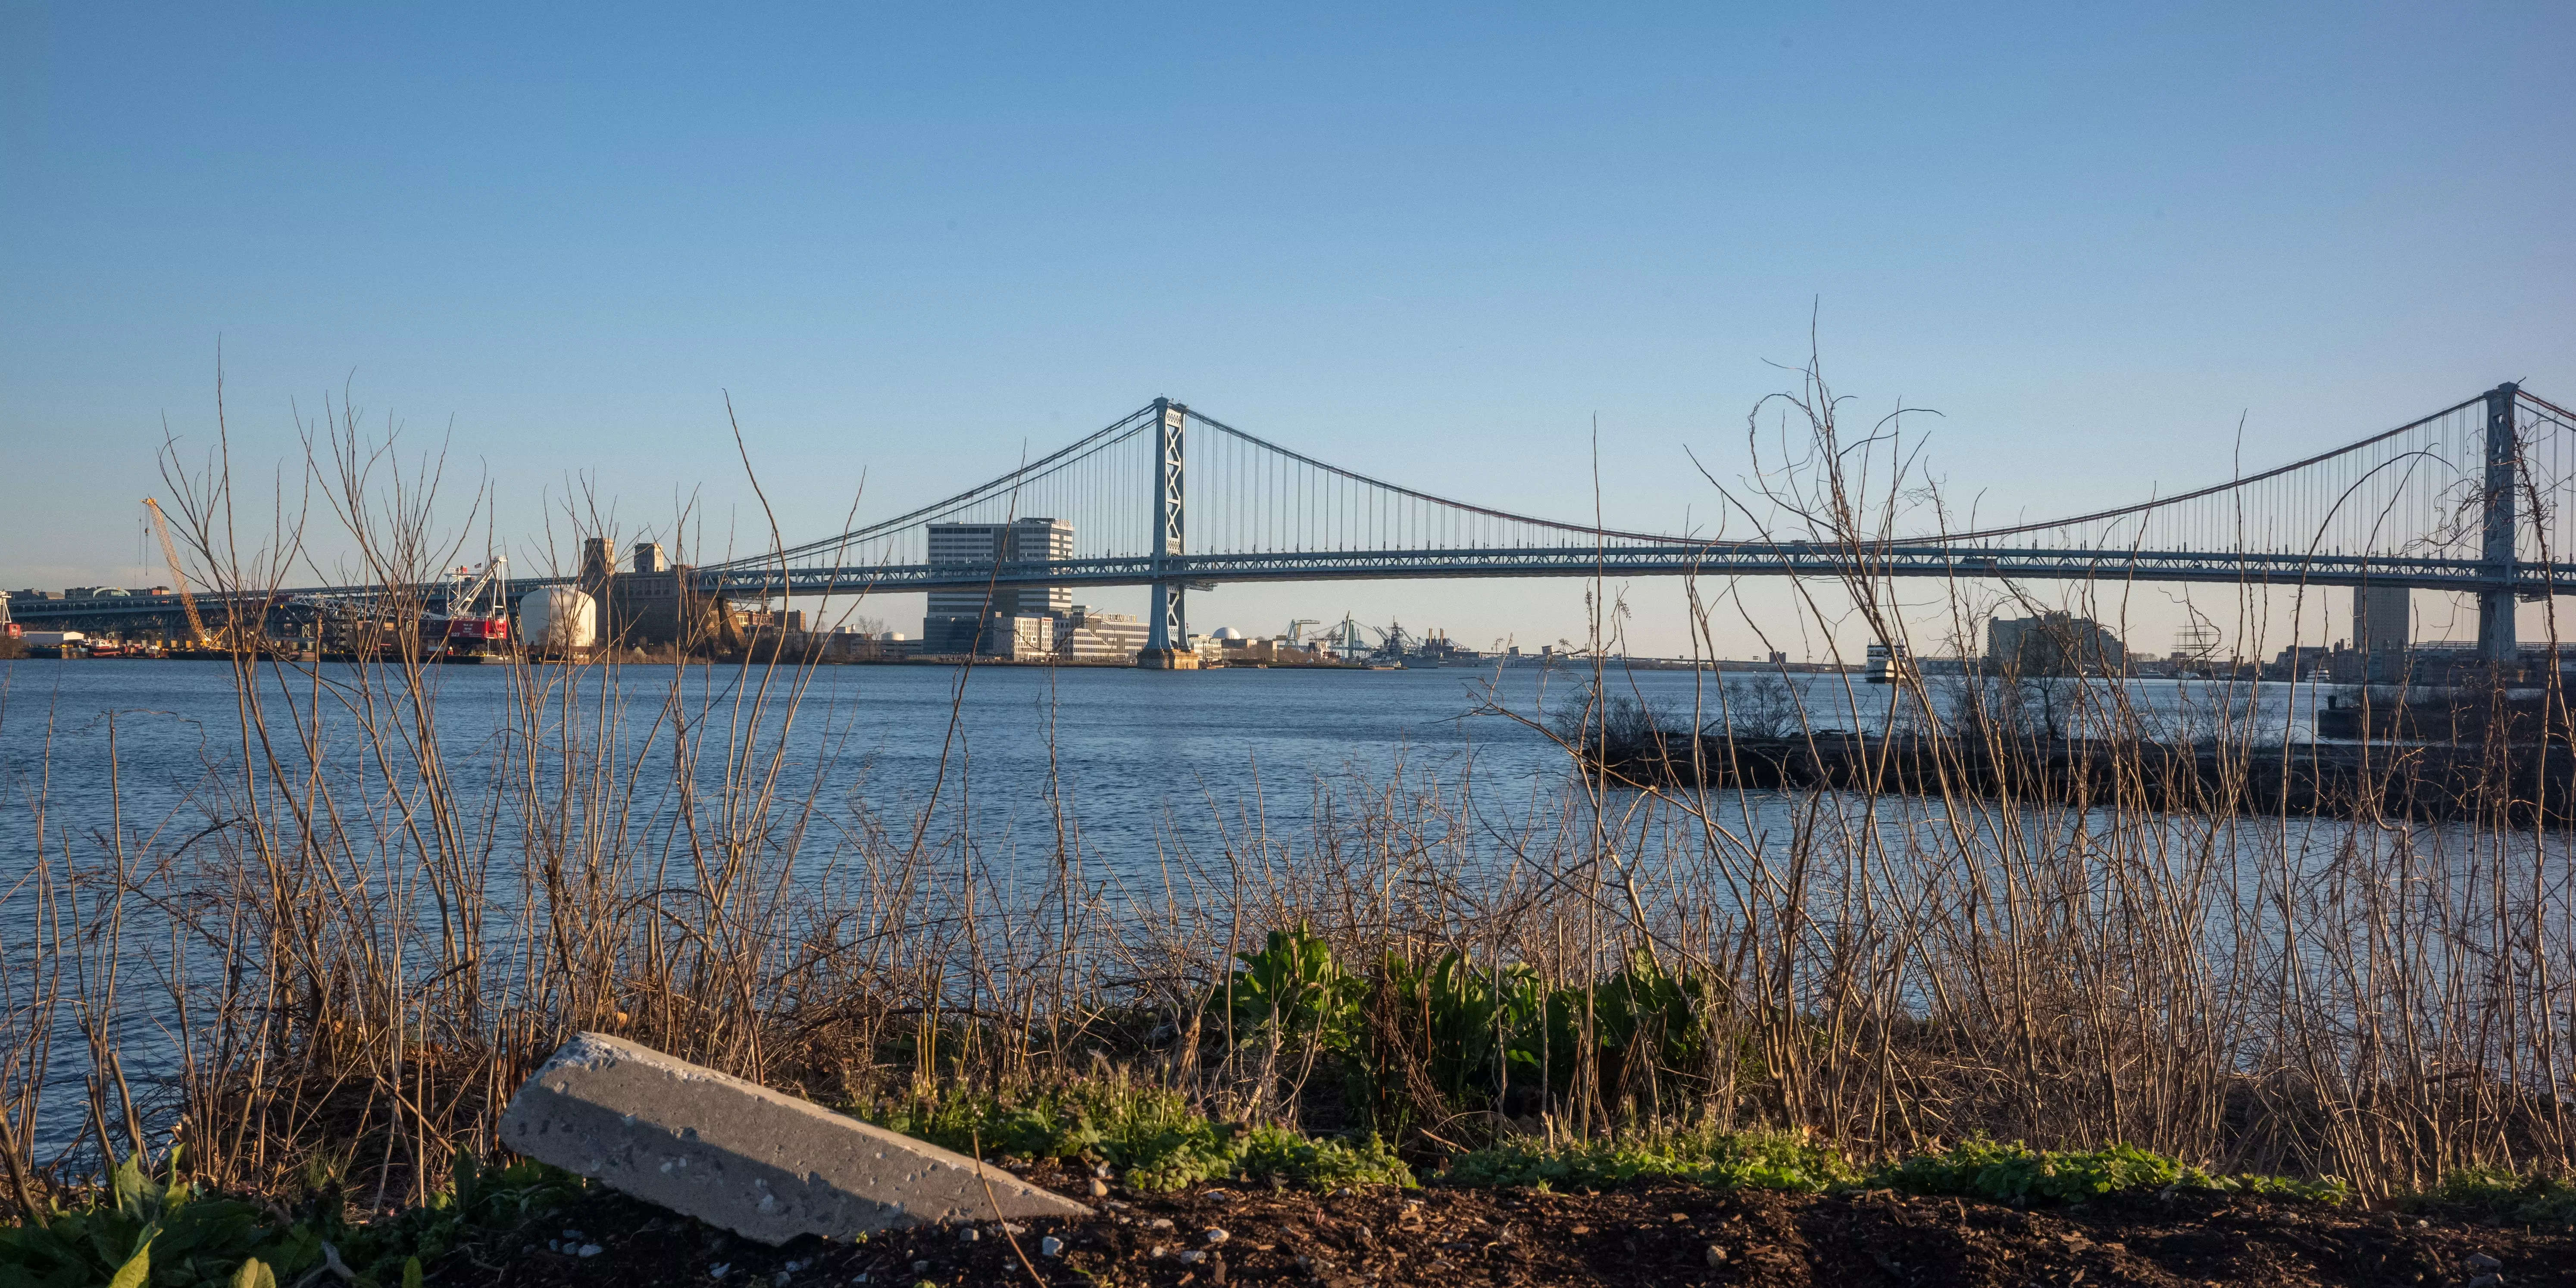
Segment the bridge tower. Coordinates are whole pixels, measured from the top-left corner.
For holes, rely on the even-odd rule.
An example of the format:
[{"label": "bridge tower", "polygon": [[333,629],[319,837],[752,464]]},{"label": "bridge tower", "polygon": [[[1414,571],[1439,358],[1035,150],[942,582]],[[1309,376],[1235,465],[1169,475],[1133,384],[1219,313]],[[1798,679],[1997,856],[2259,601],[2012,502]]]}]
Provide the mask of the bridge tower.
[{"label": "bridge tower", "polygon": [[1185,406],[1158,397],[1154,405],[1159,446],[1154,479],[1154,532],[1148,549],[1153,573],[1147,643],[1136,659],[1139,666],[1154,669],[1197,669],[1197,654],[1189,647],[1185,618],[1183,582],[1164,574],[1166,559],[1185,551]]},{"label": "bridge tower", "polygon": [[[2515,425],[2517,386],[2507,382],[2486,393],[2485,463],[2482,562],[2486,576],[2508,583],[2515,574],[2520,451]],[[2514,666],[2518,661],[2515,615],[2517,597],[2509,585],[2480,592],[2479,625],[2479,657],[2491,666]]]}]

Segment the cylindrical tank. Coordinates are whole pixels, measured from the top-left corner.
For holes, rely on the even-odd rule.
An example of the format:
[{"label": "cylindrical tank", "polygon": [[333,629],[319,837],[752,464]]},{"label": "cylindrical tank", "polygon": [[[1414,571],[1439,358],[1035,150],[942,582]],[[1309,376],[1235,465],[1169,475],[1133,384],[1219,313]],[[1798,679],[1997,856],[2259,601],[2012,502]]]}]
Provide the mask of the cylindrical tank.
[{"label": "cylindrical tank", "polygon": [[565,655],[589,649],[597,642],[597,603],[590,595],[568,586],[550,586],[531,590],[519,603],[519,630],[529,648],[542,654]]}]

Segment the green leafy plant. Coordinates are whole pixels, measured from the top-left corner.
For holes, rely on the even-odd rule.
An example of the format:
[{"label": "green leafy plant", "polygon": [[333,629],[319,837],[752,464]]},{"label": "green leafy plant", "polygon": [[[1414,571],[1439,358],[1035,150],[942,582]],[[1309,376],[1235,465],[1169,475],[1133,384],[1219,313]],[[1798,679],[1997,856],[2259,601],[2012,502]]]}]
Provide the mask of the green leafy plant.
[{"label": "green leafy plant", "polygon": [[2251,1174],[2219,1175],[2131,1145],[2117,1145],[2090,1151],[2037,1151],[2018,1142],[2002,1143],[1977,1137],[1948,1148],[1917,1154],[1872,1174],[1867,1183],[1918,1193],[1978,1197],[2009,1203],[2080,1201],[2121,1192],[2168,1189],[2257,1194],[2339,1201],[2349,1197],[2349,1189],[2333,1177],[2312,1180]]},{"label": "green leafy plant", "polygon": [[1378,1049],[1371,1064],[1382,1067],[1392,1059],[1409,1058],[1423,1065],[1434,1088],[1460,1109],[1487,1107],[1509,1071],[1511,1081],[1536,1081],[1542,1060],[1531,1039],[1546,994],[1535,969],[1521,963],[1481,970],[1452,950],[1423,969],[1403,957],[1390,956],[1382,963],[1374,1012],[1382,1021],[1371,1038]]},{"label": "green leafy plant", "polygon": [[57,1208],[38,1220],[0,1228],[0,1288],[276,1288],[281,1277],[292,1284],[336,1255],[366,1285],[400,1282],[417,1288],[421,1262],[443,1256],[471,1228],[513,1227],[579,1192],[582,1179],[532,1161],[484,1172],[470,1155],[460,1154],[452,1183],[422,1205],[383,1221],[349,1224],[328,1194],[316,1198],[300,1216],[226,1197],[203,1196],[183,1182],[154,1180],[130,1157],[117,1167],[104,1194],[77,1208]]},{"label": "green leafy plant", "polygon": [[2447,1174],[2438,1186],[2415,1199],[2414,1207],[2438,1204],[2470,1207],[2520,1225],[2555,1224],[2576,1225],[2576,1185],[2563,1177],[2536,1172],[2518,1173],[2502,1169],[2461,1169]]},{"label": "green leafy plant", "polygon": [[1209,1006],[1229,1019],[1237,1040],[1249,1040],[1275,1033],[1284,1043],[1310,1041],[1329,1051],[1348,1051],[1357,1036],[1366,984],[1342,967],[1326,942],[1302,922],[1293,928],[1270,931],[1262,951],[1236,955],[1241,965],[1210,995]]},{"label": "green leafy plant", "polygon": [[1705,983],[1666,971],[1652,956],[1636,950],[1621,969],[1587,988],[1562,988],[1548,995],[1545,1014],[1548,1069],[1557,1091],[1568,1091],[1583,1048],[1581,1037],[1588,1003],[1593,1055],[1600,1065],[1600,1084],[1613,1095],[1624,1088],[1685,1082],[1700,1066],[1701,1032],[1699,1009],[1707,1003]]},{"label": "green leafy plant", "polygon": [[237,1200],[200,1197],[184,1181],[152,1179],[135,1157],[114,1168],[104,1194],[77,1208],[53,1210],[42,1219],[0,1229],[0,1288],[92,1288],[100,1284],[137,1288],[146,1283],[183,1288],[187,1285],[229,1283],[245,1258],[258,1251],[291,1272],[320,1262],[318,1239],[297,1239],[278,1229],[262,1210]]},{"label": "green leafy plant", "polygon": [[1122,1078],[1086,1080],[1047,1088],[1022,1088],[1000,1093],[962,1089],[919,1088],[903,1101],[855,1107],[857,1116],[955,1150],[1109,1165],[1130,1187],[1153,1192],[1209,1180],[1244,1177],[1317,1187],[1369,1183],[1411,1184],[1410,1171],[1375,1136],[1357,1142],[1307,1138],[1273,1127],[1248,1128],[1212,1121],[1177,1093],[1138,1085]]},{"label": "green leafy plant", "polygon": [[1411,1170],[1375,1132],[1356,1140],[1307,1137],[1273,1125],[1244,1130],[1232,1143],[1236,1151],[1234,1173],[1250,1180],[1273,1180],[1319,1190],[1362,1185],[1389,1185],[1412,1189],[1416,1183]]},{"label": "green leafy plant", "polygon": [[1677,1129],[1627,1133],[1619,1139],[1551,1145],[1532,1139],[1513,1140],[1454,1156],[1437,1182],[1457,1186],[1543,1186],[1554,1189],[1603,1189],[1639,1180],[1676,1181],[1727,1189],[1746,1188],[1815,1193],[1852,1180],[1857,1174],[1840,1154],[1788,1133]]}]

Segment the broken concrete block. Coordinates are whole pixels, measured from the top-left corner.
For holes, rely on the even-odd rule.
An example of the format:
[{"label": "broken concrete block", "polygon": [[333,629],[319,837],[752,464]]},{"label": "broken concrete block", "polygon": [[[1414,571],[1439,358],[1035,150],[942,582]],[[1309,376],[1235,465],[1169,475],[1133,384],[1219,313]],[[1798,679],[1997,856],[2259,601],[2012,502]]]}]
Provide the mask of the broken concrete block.
[{"label": "broken concrete block", "polygon": [[803,1234],[843,1237],[910,1224],[1016,1218],[1088,1216],[1089,1209],[965,1156],[852,1119],[746,1081],[607,1035],[584,1032],[565,1044],[517,1093],[501,1120],[501,1142],[514,1150],[752,1239],[776,1245]]}]

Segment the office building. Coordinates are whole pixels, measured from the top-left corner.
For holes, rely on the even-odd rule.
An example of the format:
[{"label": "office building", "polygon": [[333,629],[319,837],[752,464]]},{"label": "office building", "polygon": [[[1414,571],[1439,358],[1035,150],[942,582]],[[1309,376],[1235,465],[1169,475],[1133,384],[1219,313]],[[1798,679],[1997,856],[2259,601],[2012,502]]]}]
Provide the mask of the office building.
[{"label": "office building", "polygon": [[1065,661],[1134,663],[1137,653],[1144,648],[1149,634],[1144,622],[1135,615],[1103,612],[1081,605],[1072,605],[1067,612],[1054,617],[1054,648],[1058,658]]},{"label": "office building", "polygon": [[[995,631],[986,625],[998,619],[1051,618],[1072,611],[1071,590],[1065,587],[977,587],[928,592],[923,631],[923,651],[933,653],[996,652]],[[1074,528],[1068,521],[1039,517],[1005,523],[928,525],[927,563],[990,566],[997,564],[1061,561],[1074,557]]]},{"label": "office building", "polygon": [[2411,645],[2411,594],[2404,586],[2359,586],[2353,592],[2352,649],[2358,656],[2359,679],[2372,683],[2405,683],[2409,670],[2407,654]]},{"label": "office building", "polygon": [[1051,660],[1054,654],[1054,618],[1042,616],[988,617],[976,649],[982,655],[1000,660],[1034,662]]},{"label": "office building", "polygon": [[2013,677],[2042,677],[2117,672],[2125,662],[2125,648],[2115,633],[2095,621],[2052,610],[2030,618],[1993,618],[1988,622],[1986,659],[1989,669]]}]

